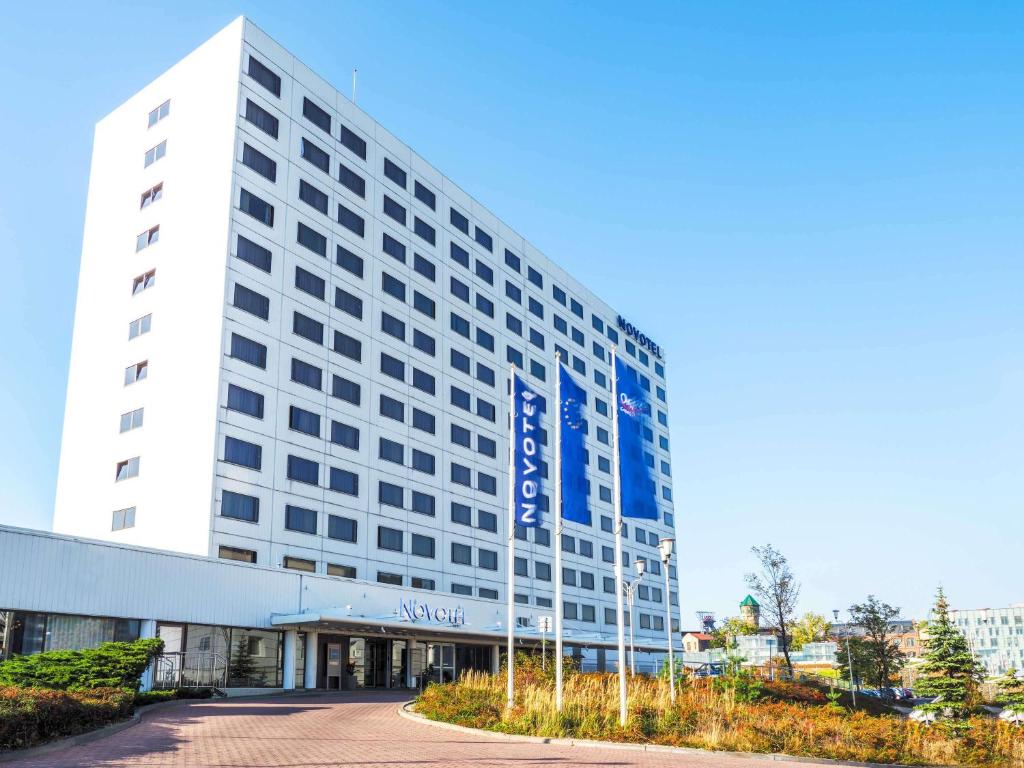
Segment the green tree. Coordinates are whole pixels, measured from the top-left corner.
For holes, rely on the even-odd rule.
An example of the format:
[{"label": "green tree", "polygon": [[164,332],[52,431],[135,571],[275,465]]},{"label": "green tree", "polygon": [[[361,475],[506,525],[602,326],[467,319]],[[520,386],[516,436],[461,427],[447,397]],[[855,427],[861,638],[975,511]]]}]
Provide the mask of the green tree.
[{"label": "green tree", "polygon": [[715,648],[728,648],[735,644],[735,637],[757,634],[757,628],[741,618],[735,617],[729,617],[718,627],[712,631],[711,636],[710,647]]},{"label": "green tree", "polygon": [[768,544],[762,547],[754,546],[751,551],[757,558],[761,568],[760,572],[746,574],[746,581],[749,588],[759,599],[763,618],[778,632],[780,644],[789,673],[792,674],[792,664],[790,656],[790,648],[792,641],[792,628],[795,621],[795,612],[800,590],[800,585],[795,578],[784,555]]},{"label": "green tree", "polygon": [[255,661],[251,651],[248,635],[240,634],[229,667],[229,673],[232,683],[243,687],[251,685],[251,679],[255,673]]},{"label": "green tree", "polygon": [[932,619],[926,622],[923,632],[923,663],[918,667],[919,675],[915,684],[915,692],[922,696],[936,696],[938,700],[930,704],[920,705],[917,709],[948,715],[956,719],[965,718],[980,701],[980,684],[984,677],[984,669],[974,658],[967,644],[966,638],[952,623],[949,616],[949,607],[941,586],[937,594]]},{"label": "green tree", "polygon": [[858,659],[863,662],[864,677],[872,687],[886,687],[892,684],[893,678],[902,668],[906,659],[899,646],[897,629],[892,622],[899,617],[900,609],[880,601],[870,594],[865,602],[851,606],[849,610],[854,624],[864,629],[864,636],[858,639]]},{"label": "green tree", "polygon": [[1024,678],[1018,677],[1016,668],[1010,667],[1004,676],[997,681],[997,685],[999,696],[999,703],[1006,708],[1024,714]]},{"label": "green tree", "polygon": [[853,670],[854,683],[861,684],[870,679],[868,655],[863,637],[853,634],[853,628],[847,625],[846,632],[834,638],[837,644],[836,659],[839,678],[845,681],[850,679],[850,663],[852,660]]},{"label": "green tree", "polygon": [[821,642],[827,639],[831,625],[824,616],[811,612],[807,612],[793,625],[792,650],[800,650],[806,643]]}]

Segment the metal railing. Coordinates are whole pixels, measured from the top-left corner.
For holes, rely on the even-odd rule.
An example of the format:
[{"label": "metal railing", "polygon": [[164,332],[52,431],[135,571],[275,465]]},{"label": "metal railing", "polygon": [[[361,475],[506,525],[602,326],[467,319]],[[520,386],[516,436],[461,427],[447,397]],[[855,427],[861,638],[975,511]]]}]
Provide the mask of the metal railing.
[{"label": "metal railing", "polygon": [[163,653],[154,662],[153,689],[166,689],[196,687],[220,688],[226,686],[228,666],[225,657],[218,653],[201,651]]}]

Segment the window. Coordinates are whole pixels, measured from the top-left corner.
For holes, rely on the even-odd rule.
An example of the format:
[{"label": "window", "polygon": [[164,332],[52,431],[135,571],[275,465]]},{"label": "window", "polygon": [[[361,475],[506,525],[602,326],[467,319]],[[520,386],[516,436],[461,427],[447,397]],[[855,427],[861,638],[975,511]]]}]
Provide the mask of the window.
[{"label": "window", "polygon": [[546,380],[546,370],[544,366],[535,360],[531,360],[530,371],[531,375],[542,381]]},{"label": "window", "polygon": [[496,571],[498,567],[498,561],[497,552],[495,551],[483,549],[478,549],[478,567],[487,570]]},{"label": "window", "polygon": [[341,144],[351,151],[354,154],[364,160],[366,159],[366,150],[367,146],[366,141],[361,138],[343,124],[339,124],[340,134],[339,139]]},{"label": "window", "polygon": [[436,194],[430,190],[418,181],[414,181],[414,196],[426,205],[432,210],[436,209]]},{"label": "window", "polygon": [[472,548],[464,544],[453,542],[451,546],[451,563],[472,566]]},{"label": "window", "polygon": [[269,298],[250,289],[240,284],[236,283],[234,287],[233,300],[233,306],[264,320],[269,319]]},{"label": "window", "polygon": [[274,223],[274,207],[264,200],[250,193],[248,190],[242,189],[240,193],[239,209],[268,226],[272,227]]},{"label": "window", "polygon": [[549,563],[534,561],[534,576],[537,580],[551,582],[551,567]]},{"label": "window", "polygon": [[384,158],[384,175],[402,189],[406,189],[407,180],[407,176],[406,172],[388,158]]},{"label": "window", "polygon": [[532,267],[528,267],[528,280],[537,287],[543,289],[543,277],[537,270]]},{"label": "window", "polygon": [[266,178],[272,182],[276,182],[276,176],[277,166],[276,162],[269,157],[258,151],[247,143],[243,144],[242,164],[248,167],[260,175]]},{"label": "window", "polygon": [[136,507],[132,507],[124,509],[116,510],[112,513],[112,521],[111,530],[116,531],[134,527],[135,521],[135,517]]},{"label": "window", "polygon": [[411,509],[414,512],[432,517],[435,516],[435,509],[436,501],[434,496],[420,491],[412,490]]},{"label": "window", "polygon": [[465,216],[454,208],[450,208],[450,223],[459,230],[468,235],[469,233],[469,221]]},{"label": "window", "polygon": [[403,361],[382,352],[380,356],[380,371],[386,375],[404,382],[405,379],[404,374],[405,365]]},{"label": "window", "polygon": [[316,534],[317,530],[317,512],[313,510],[291,505],[286,505],[285,512],[285,528],[289,530],[312,534]]},{"label": "window", "polygon": [[473,593],[472,587],[468,585],[460,584],[456,583],[452,583],[451,590],[452,594],[467,595],[471,596]]},{"label": "window", "polygon": [[420,274],[433,283],[436,278],[436,266],[429,260],[417,253],[414,256],[414,271]]},{"label": "window", "polygon": [[255,551],[221,545],[218,550],[218,558],[225,559],[253,564],[257,562],[257,556]]},{"label": "window", "polygon": [[336,263],[341,267],[352,274],[360,278],[363,278],[363,259],[357,255],[340,245],[336,245]]},{"label": "window", "polygon": [[481,382],[490,386],[495,386],[495,371],[482,363],[477,362],[476,367],[476,379]]},{"label": "window", "polygon": [[418,217],[414,217],[414,233],[433,246],[436,242],[436,232],[434,228]]},{"label": "window", "polygon": [[279,120],[269,112],[261,107],[251,100],[247,99],[246,104],[245,119],[260,130],[276,139],[278,138],[279,128]]},{"label": "window", "polygon": [[320,416],[299,407],[292,405],[289,410],[289,427],[294,430],[313,436],[319,437],[320,433]]},{"label": "window", "polygon": [[489,251],[493,251],[493,242],[492,237],[478,226],[475,228],[474,237],[477,243],[481,245]]},{"label": "window", "polygon": [[338,165],[339,169],[338,174],[339,181],[342,185],[361,198],[365,198],[365,193],[366,183],[364,178],[344,164],[339,161]]},{"label": "window", "polygon": [[339,203],[338,206],[338,214],[337,219],[340,224],[360,237],[363,237],[365,232],[365,222],[363,218],[350,209]]},{"label": "window", "polygon": [[137,236],[136,251],[137,252],[156,244],[159,240],[159,233],[160,227],[158,225],[141,233]]},{"label": "window", "polygon": [[149,112],[148,117],[148,127],[150,128],[157,124],[159,121],[169,116],[169,110],[170,102],[168,100],[155,109]]},{"label": "window", "polygon": [[454,242],[450,242],[450,258],[457,263],[468,269],[469,267],[469,253]]},{"label": "window", "polygon": [[[299,193],[299,198],[313,208],[325,215],[327,214],[329,201],[326,193],[304,180],[300,180]],[[321,255],[326,256],[326,244]]]},{"label": "window", "polygon": [[521,320],[510,313],[506,313],[506,328],[517,335],[522,336],[523,332],[523,324]]},{"label": "window", "polygon": [[492,422],[496,421],[496,409],[493,404],[481,398],[477,398],[477,407],[476,411],[477,415]]},{"label": "window", "polygon": [[327,239],[324,235],[309,227],[301,222],[297,222],[297,234],[296,241],[311,251],[323,257],[326,257]]},{"label": "window", "polygon": [[292,358],[291,367],[291,380],[295,382],[309,387],[313,389],[320,390],[322,386],[322,373],[321,369],[317,367],[296,358]]},{"label": "window", "polygon": [[288,455],[287,460],[287,475],[288,479],[312,485],[319,485],[319,463],[293,455]]},{"label": "window", "polygon": [[237,241],[236,256],[242,260],[263,271],[271,273],[272,255],[270,250],[259,245],[244,237],[239,234]]},{"label": "window", "polygon": [[359,450],[359,438],[360,432],[357,427],[340,422],[332,420],[331,425],[330,439],[332,443],[354,450]]},{"label": "window", "polygon": [[477,525],[478,528],[491,532],[497,532],[497,517],[495,514],[482,510],[478,510]]},{"label": "window", "polygon": [[148,374],[148,361],[143,361],[127,367],[125,370],[124,384],[127,385],[146,379]]},{"label": "window", "polygon": [[282,567],[289,569],[312,573],[316,572],[316,565],[315,561],[299,558],[292,556],[285,556],[282,561]]},{"label": "window", "polygon": [[453,331],[467,338],[470,338],[470,324],[468,320],[454,312],[450,312],[450,326]]},{"label": "window", "polygon": [[357,577],[357,573],[356,568],[352,566],[329,563],[326,563],[326,569],[327,575],[336,576],[354,579]]},{"label": "window", "polygon": [[359,490],[359,479],[357,474],[353,472],[334,467],[330,467],[329,476],[329,489],[333,491],[352,496],[358,496]]},{"label": "window", "polygon": [[414,291],[414,298],[413,305],[416,310],[433,319],[436,314],[436,306],[434,301],[418,291]]},{"label": "window", "polygon": [[153,287],[155,284],[155,275],[156,271],[155,269],[133,278],[132,295],[136,295],[149,288]]},{"label": "window", "polygon": [[478,327],[476,330],[476,342],[478,345],[491,352],[494,352],[494,339],[493,335]]},{"label": "window", "polygon": [[325,173],[329,174],[330,160],[330,155],[324,150],[307,138],[303,137],[300,143],[300,155],[312,165]]},{"label": "window", "polygon": [[381,317],[381,331],[404,342],[405,340],[405,323],[402,321],[383,311]]},{"label": "window", "polygon": [[577,620],[578,616],[578,604],[570,601],[563,601],[563,611],[565,619],[570,620]]},{"label": "window", "polygon": [[521,269],[521,261],[519,257],[507,249],[506,248],[504,257],[505,261],[505,264],[516,272],[519,273]]},{"label": "window", "polygon": [[357,521],[346,517],[329,514],[328,517],[327,534],[328,538],[353,543],[357,542]]},{"label": "window", "polygon": [[521,289],[510,282],[506,280],[505,287],[505,292],[506,296],[515,302],[521,304],[522,297],[522,293]]},{"label": "window", "polygon": [[404,548],[404,535],[402,531],[382,526],[378,526],[378,540],[377,544],[378,548],[398,552],[402,552]]},{"label": "window", "polygon": [[568,586],[577,586],[577,573],[575,569],[564,567],[562,569],[562,584]]},{"label": "window", "polygon": [[451,465],[451,480],[453,483],[469,487],[471,486],[471,472],[470,468],[453,462]]},{"label": "window", "polygon": [[494,303],[481,294],[477,293],[475,299],[476,309],[491,318],[494,317]]},{"label": "window", "polygon": [[412,383],[413,387],[431,395],[435,395],[435,377],[419,369],[414,368],[413,371]]},{"label": "window", "polygon": [[472,435],[469,429],[452,422],[450,426],[450,439],[453,444],[459,445],[467,448],[471,448],[471,439]]},{"label": "window", "polygon": [[379,403],[379,411],[381,416],[399,421],[404,422],[404,403],[381,393]]},{"label": "window", "polygon": [[225,439],[224,456],[223,460],[228,463],[246,467],[256,470],[261,470],[262,451],[261,446],[228,436]]},{"label": "window", "polygon": [[234,333],[232,333],[231,342],[230,357],[237,359],[260,368],[265,369],[267,364],[267,347],[252,340]]},{"label": "window", "polygon": [[141,194],[140,209],[143,209],[154,203],[162,198],[163,184],[162,182]]},{"label": "window", "polygon": [[582,319],[584,317],[583,310],[581,303],[574,299],[570,299],[570,310],[573,314]]},{"label": "window", "polygon": [[467,303],[469,302],[470,292],[469,286],[452,276],[450,279],[450,291],[452,295]]},{"label": "window", "polygon": [[534,298],[530,297],[528,303],[528,307],[529,311],[540,319],[544,319],[544,308],[542,304]]},{"label": "window", "polygon": [[482,280],[490,285],[493,285],[493,269],[482,261],[478,259],[475,262],[475,274]]},{"label": "window", "polygon": [[450,391],[450,400],[451,404],[468,411],[471,409],[471,398],[470,393],[463,390],[455,386],[451,386]]},{"label": "window", "polygon": [[324,324],[315,320],[298,312],[293,312],[293,333],[319,345],[323,345]]},{"label": "window", "polygon": [[542,333],[541,334],[538,330],[530,328],[529,339],[530,343],[542,350],[545,349],[545,339]]},{"label": "window", "polygon": [[144,158],[144,167],[148,167],[160,159],[165,156],[167,141],[165,140],[146,151]]},{"label": "window", "polygon": [[434,338],[423,332],[418,329],[414,329],[413,336],[413,346],[418,350],[432,357],[436,355],[436,344]]},{"label": "window", "polygon": [[413,407],[413,413],[412,424],[413,428],[426,432],[430,434],[435,434],[435,417],[431,414]]},{"label": "window", "polygon": [[419,534],[411,533],[411,544],[410,553],[415,556],[433,559],[435,556],[435,542],[434,538]]},{"label": "window", "polygon": [[402,576],[398,574],[378,571],[377,576],[377,582],[392,585],[402,586]]},{"label": "window", "polygon": [[330,135],[331,132],[331,117],[326,111],[317,105],[308,98],[304,96],[303,101],[303,114],[309,121]]},{"label": "window", "polygon": [[404,464],[404,446],[397,442],[381,437],[379,439],[379,459],[398,464]]},{"label": "window", "polygon": [[143,334],[148,333],[151,329],[151,313],[130,322],[129,327],[129,340],[133,339]]},{"label": "window", "polygon": [[496,442],[492,439],[479,434],[477,437],[477,451],[482,454],[492,458],[496,458]]},{"label": "window", "polygon": [[507,362],[514,364],[517,368],[522,369],[524,362],[523,354],[517,350],[510,346],[507,346],[506,355]]},{"label": "window", "polygon": [[265,65],[250,55],[248,67],[248,75],[274,95],[280,98],[281,88],[281,78],[273,72]]},{"label": "window", "polygon": [[579,554],[584,557],[591,558],[593,557],[593,543],[589,540],[580,538],[579,543]]},{"label": "window", "polygon": [[144,408],[139,408],[121,415],[120,420],[120,432],[123,433],[135,429],[140,428],[143,424]]},{"label": "window", "polygon": [[382,276],[382,290],[387,294],[395,298],[404,303],[406,295],[406,287],[403,282],[383,271]]},{"label": "window", "polygon": [[451,506],[451,518],[452,522],[463,525],[471,526],[472,522],[472,512],[469,506],[452,501]]},{"label": "window", "polygon": [[386,215],[405,226],[407,220],[406,213],[406,209],[388,196],[384,194],[383,203],[383,211]]},{"label": "window", "polygon": [[571,335],[573,342],[577,344],[581,347],[585,345],[584,334],[578,329],[574,327],[572,329]]},{"label": "window", "polygon": [[363,315],[363,302],[361,298],[336,286],[335,299],[335,307],[355,318],[362,319]]},{"label": "window", "polygon": [[481,472],[477,472],[477,486],[479,491],[492,495],[496,495],[496,479],[494,476]]},{"label": "window", "polygon": [[550,546],[550,530],[545,528],[534,528],[534,543],[540,546]]}]

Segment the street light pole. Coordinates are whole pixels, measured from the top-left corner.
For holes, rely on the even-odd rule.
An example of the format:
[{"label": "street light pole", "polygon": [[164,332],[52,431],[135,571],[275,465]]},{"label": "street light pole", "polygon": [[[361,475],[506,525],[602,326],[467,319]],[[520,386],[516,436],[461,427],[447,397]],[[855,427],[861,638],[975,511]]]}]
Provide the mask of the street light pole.
[{"label": "street light pole", "polygon": [[673,634],[671,622],[671,611],[669,567],[673,551],[674,538],[664,538],[659,540],[659,549],[663,566],[665,581],[666,628],[668,651],[668,667],[670,691],[670,700],[674,705],[675,699],[675,686],[673,644]]},{"label": "street light pole", "polygon": [[643,558],[634,559],[634,567],[637,574],[637,578],[623,585],[628,608],[630,635],[629,640],[629,651],[631,675],[635,676],[634,628],[633,630],[634,616],[633,611],[635,595],[637,589],[645,573],[646,562]]},{"label": "street light pole", "polygon": [[[852,661],[852,656],[850,640],[850,626],[848,624],[844,633],[846,635],[849,673],[850,679],[850,688],[853,706],[856,707],[856,692],[854,686],[854,675]],[[834,608],[833,612],[836,623],[838,624],[839,610]]]}]

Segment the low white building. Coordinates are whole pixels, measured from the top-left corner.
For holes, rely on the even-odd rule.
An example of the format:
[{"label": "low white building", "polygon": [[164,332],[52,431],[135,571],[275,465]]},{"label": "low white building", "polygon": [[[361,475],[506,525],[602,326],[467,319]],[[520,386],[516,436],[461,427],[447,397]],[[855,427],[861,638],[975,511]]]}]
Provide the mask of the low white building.
[{"label": "low white building", "polygon": [[1024,670],[1024,603],[1019,603],[1003,608],[994,608],[950,610],[950,620],[964,634],[973,655],[985,668],[988,675],[993,676],[1003,675],[1008,669]]}]

